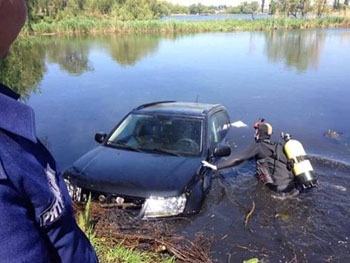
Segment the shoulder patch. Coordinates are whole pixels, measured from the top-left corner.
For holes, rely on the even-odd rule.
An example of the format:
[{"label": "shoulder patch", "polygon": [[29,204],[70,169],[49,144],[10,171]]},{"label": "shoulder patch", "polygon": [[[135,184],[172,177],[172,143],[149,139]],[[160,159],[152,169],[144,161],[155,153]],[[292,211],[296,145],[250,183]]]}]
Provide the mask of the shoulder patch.
[{"label": "shoulder patch", "polygon": [[54,196],[54,200],[48,208],[41,214],[40,219],[40,223],[42,227],[44,227],[50,225],[58,219],[60,218],[64,211],[64,204],[61,192],[58,184],[56,178],[56,173],[48,164],[46,170],[45,170],[48,181],[49,186],[51,191]]}]

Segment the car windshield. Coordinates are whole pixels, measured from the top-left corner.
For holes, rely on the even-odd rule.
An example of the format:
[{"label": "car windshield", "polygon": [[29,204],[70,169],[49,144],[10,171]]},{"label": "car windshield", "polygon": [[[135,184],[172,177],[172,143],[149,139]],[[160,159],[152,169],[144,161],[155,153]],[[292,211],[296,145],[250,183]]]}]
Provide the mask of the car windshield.
[{"label": "car windshield", "polygon": [[186,117],[157,115],[137,114],[130,114],[117,128],[109,138],[107,144],[115,147],[126,148],[130,150],[138,150],[154,152],[154,153],[180,155],[198,155],[201,153],[203,141],[203,120],[199,118],[184,116]]}]

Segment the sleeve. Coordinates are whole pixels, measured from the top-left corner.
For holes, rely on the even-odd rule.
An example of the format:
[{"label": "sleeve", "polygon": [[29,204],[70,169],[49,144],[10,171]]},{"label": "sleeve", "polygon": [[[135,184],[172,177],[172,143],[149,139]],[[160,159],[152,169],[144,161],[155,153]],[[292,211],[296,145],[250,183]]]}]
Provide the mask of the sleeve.
[{"label": "sleeve", "polygon": [[67,188],[62,178],[59,177],[58,181],[61,193],[65,198],[66,213],[64,213],[58,222],[47,228],[46,232],[49,238],[56,249],[60,258],[62,262],[76,262],[93,263],[98,262],[97,256],[90,242],[86,236],[77,224],[76,219],[75,221],[71,200],[69,196]]},{"label": "sleeve", "polygon": [[255,157],[259,152],[259,148],[257,144],[253,144],[247,149],[246,150],[231,157],[226,160],[216,164],[218,169],[222,169],[238,165],[250,159]]},{"label": "sleeve", "polygon": [[74,217],[71,199],[70,199],[67,188],[61,176],[57,175],[55,171],[48,166],[45,171],[46,175],[45,178],[40,177],[31,181],[32,185],[29,189],[31,201],[34,208],[36,220],[43,234],[50,240],[52,251],[58,258],[58,262],[76,262],[93,263],[98,262],[96,254],[89,240],[78,226]]}]

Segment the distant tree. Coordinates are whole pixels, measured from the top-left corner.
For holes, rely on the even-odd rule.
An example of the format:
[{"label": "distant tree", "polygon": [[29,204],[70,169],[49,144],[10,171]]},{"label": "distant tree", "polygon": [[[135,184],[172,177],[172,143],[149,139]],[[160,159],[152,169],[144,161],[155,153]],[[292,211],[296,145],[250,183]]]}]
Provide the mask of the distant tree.
[{"label": "distant tree", "polygon": [[28,31],[31,33],[33,31],[32,27],[32,23],[35,23],[37,20],[37,16],[36,16],[38,4],[38,1],[36,0],[28,0],[27,3],[28,14],[27,25]]},{"label": "distant tree", "polygon": [[125,0],[117,0],[119,1],[111,0],[85,0],[85,4],[86,6],[85,10],[89,10],[91,12],[101,14],[110,14],[115,6],[116,5],[124,4]]},{"label": "distant tree", "polygon": [[255,17],[254,15],[256,14],[260,7],[258,2],[256,1],[254,1],[250,3],[245,2],[241,5],[241,9],[242,13],[246,14],[250,14],[252,15],[252,19],[255,19]]},{"label": "distant tree", "polygon": [[189,6],[189,13],[192,14],[198,14],[199,13],[198,6],[195,4],[193,4]]},{"label": "distant tree", "polygon": [[148,0],[148,6],[151,11],[152,11],[153,15],[154,18],[158,18],[169,15],[170,13],[170,11],[168,7],[161,2],[156,0]]},{"label": "distant tree", "polygon": [[252,19],[255,19],[255,13],[256,15],[260,7],[258,2],[256,1],[254,1],[250,3],[251,7],[251,11]]},{"label": "distant tree", "polygon": [[286,8],[285,12],[287,15],[288,16],[292,15],[293,16],[296,18],[300,12],[300,0],[289,0],[288,7],[289,8]]},{"label": "distant tree", "polygon": [[169,10],[169,14],[188,14],[189,12],[189,8],[185,6],[183,6],[179,4],[173,4],[169,2],[163,1],[161,3],[164,9]]},{"label": "distant tree", "polygon": [[309,13],[312,11],[311,0],[301,0],[300,5],[300,10],[302,17],[304,17]]},{"label": "distant tree", "polygon": [[318,17],[320,17],[329,11],[328,5],[327,4],[327,0],[315,0],[314,7],[314,11]]},{"label": "distant tree", "polygon": [[67,7],[72,10],[76,13],[83,11],[86,6],[86,0],[71,0],[67,3]]},{"label": "distant tree", "polygon": [[341,7],[341,5],[340,0],[334,0],[333,3],[333,9],[340,9]]},{"label": "distant tree", "polygon": [[240,6],[237,6],[233,7],[229,7],[226,12],[229,14],[241,14],[242,12],[241,8]]},{"label": "distant tree", "polygon": [[262,0],[261,7],[261,13],[264,13],[265,0]]},{"label": "distant tree", "polygon": [[[269,13],[275,15],[279,14],[287,17],[292,16],[297,17],[301,15],[303,17],[307,14],[311,12],[313,9],[311,5],[311,0],[272,0],[270,4]],[[317,1],[321,1],[319,0],[314,0]]]},{"label": "distant tree", "polygon": [[201,14],[210,12],[208,7],[204,6],[204,5],[200,3],[198,4],[193,4],[189,6],[189,13],[192,14],[199,14],[199,15]]},{"label": "distant tree", "polygon": [[276,15],[278,12],[278,2],[273,0],[271,0],[269,7],[269,14],[272,15]]}]

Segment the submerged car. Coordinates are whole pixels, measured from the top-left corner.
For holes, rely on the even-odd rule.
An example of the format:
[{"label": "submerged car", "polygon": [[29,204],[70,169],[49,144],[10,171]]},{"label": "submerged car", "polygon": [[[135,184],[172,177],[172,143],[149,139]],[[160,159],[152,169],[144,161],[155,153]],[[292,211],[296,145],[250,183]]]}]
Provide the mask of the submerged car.
[{"label": "submerged car", "polygon": [[101,144],[80,158],[63,174],[73,201],[85,201],[89,195],[103,203],[132,208],[141,219],[191,214],[200,211],[203,202],[210,188],[213,175],[212,170],[202,166],[202,160],[213,162],[231,153],[231,147],[227,144],[225,139],[230,127],[230,119],[224,105],[186,102],[166,101],[144,104],[134,109],[123,118],[109,134],[101,133],[96,133],[95,140]]}]

